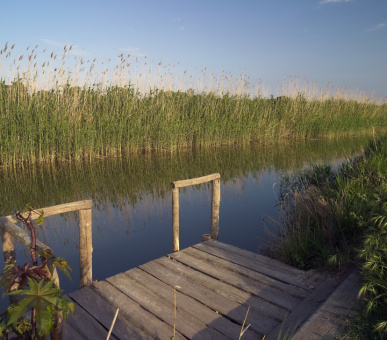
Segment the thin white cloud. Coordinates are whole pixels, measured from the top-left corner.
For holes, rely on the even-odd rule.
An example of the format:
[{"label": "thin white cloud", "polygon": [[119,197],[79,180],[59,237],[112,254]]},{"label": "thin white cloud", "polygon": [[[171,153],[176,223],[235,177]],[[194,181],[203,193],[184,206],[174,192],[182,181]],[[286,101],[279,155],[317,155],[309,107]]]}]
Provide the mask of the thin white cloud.
[{"label": "thin white cloud", "polygon": [[180,18],[176,18],[171,21],[175,22],[180,22],[183,20]]},{"label": "thin white cloud", "polygon": [[178,30],[184,31],[186,29],[184,28],[186,27],[182,26],[178,28],[180,29]]},{"label": "thin white cloud", "polygon": [[369,32],[377,31],[383,29],[385,26],[386,28],[387,23],[381,23],[379,24],[378,24],[374,26],[367,29],[366,31]]},{"label": "thin white cloud", "polygon": [[49,39],[41,39],[41,41],[50,45],[52,45],[58,47],[64,47],[65,44],[62,44],[56,41]]},{"label": "thin white cloud", "polygon": [[140,48],[136,47],[129,47],[125,48],[120,48],[120,51],[127,53],[133,56],[139,57],[143,57],[147,56],[147,55],[140,52]]},{"label": "thin white cloud", "polygon": [[[78,56],[82,56],[89,55],[90,53],[84,50],[79,48],[79,46],[66,43],[59,42],[51,39],[42,38],[41,41],[52,46],[54,46],[60,48],[64,48],[64,46],[67,46],[68,52],[70,54]],[[71,45],[71,50],[69,49],[70,47]]]},{"label": "thin white cloud", "polygon": [[321,0],[319,4],[321,5],[329,3],[335,3],[350,2],[354,0]]}]

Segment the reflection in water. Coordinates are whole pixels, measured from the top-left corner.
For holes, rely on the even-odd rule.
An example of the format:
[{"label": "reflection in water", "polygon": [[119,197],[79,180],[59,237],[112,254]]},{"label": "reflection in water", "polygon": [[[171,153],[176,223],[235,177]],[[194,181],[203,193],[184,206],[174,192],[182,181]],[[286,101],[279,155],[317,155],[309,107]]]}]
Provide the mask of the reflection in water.
[{"label": "reflection in water", "polygon": [[[127,159],[106,159],[91,163],[65,163],[1,170],[0,205],[0,216],[9,215],[22,208],[28,203],[43,207],[85,199],[93,199],[93,278],[99,280],[171,252],[172,244],[171,181],[196,177],[217,172],[221,173],[220,240],[256,252],[265,238],[265,217],[277,215],[275,194],[281,173],[290,173],[313,162],[336,162],[357,152],[367,143],[367,137],[342,140],[327,140],[268,145],[254,144],[247,146],[224,147],[168,154],[135,155]],[[76,289],[79,285],[78,246],[78,224],[76,212],[60,216],[47,217],[43,227],[39,228],[39,239],[54,249],[56,255],[66,258],[73,269],[73,283],[63,276],[61,283],[66,292]],[[201,235],[210,231],[211,217],[211,186],[207,185],[180,189],[180,249],[201,241]],[[17,246],[19,263],[26,252]]]}]

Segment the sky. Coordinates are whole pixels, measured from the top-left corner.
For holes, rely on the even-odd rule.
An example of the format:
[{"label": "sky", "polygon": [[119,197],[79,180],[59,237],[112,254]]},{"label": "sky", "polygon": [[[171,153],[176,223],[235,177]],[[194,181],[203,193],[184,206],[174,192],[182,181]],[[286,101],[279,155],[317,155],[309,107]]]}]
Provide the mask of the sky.
[{"label": "sky", "polygon": [[25,51],[26,47],[38,45],[40,49],[45,49],[59,53],[65,45],[74,45],[70,53],[74,56],[102,61],[110,58],[116,60],[121,53],[128,54],[152,65],[173,65],[173,72],[180,73],[187,72],[194,75],[203,72],[222,78],[222,72],[236,78],[243,74],[251,86],[260,83],[272,94],[283,85],[285,79],[306,78],[309,83],[324,87],[330,85],[378,96],[385,99],[387,95],[387,0],[381,0],[178,0],[108,0],[70,0],[62,1],[0,0],[0,49],[8,42],[20,51]]}]

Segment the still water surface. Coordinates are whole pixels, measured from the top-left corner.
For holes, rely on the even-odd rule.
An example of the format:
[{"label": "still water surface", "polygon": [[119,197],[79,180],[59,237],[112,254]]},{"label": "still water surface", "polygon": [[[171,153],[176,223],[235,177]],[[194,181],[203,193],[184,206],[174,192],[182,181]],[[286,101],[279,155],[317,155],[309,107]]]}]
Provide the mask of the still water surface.
[{"label": "still water surface", "polygon": [[[219,240],[257,253],[267,238],[266,228],[275,230],[271,219],[278,217],[279,209],[275,204],[281,177],[285,173],[290,174],[315,162],[338,163],[358,152],[369,141],[366,136],[341,140],[320,140],[284,144],[239,146],[166,154],[133,156],[127,159],[108,159],[87,163],[65,163],[16,169],[0,169],[1,189],[0,215],[10,215],[28,203],[43,207],[85,199],[93,199],[93,279],[100,280],[167,254],[172,251],[172,210],[170,182],[182,179],[197,177],[217,172],[221,174],[220,230]],[[61,277],[61,287],[66,293],[78,288],[79,282],[77,213],[70,213],[65,215],[46,218],[43,227],[39,228],[39,239],[55,250],[55,255],[66,258],[73,269],[71,282],[65,277]],[[180,190],[180,249],[184,248],[201,241],[201,235],[210,231],[211,204],[211,187],[207,184]],[[28,257],[24,248],[17,245],[18,263],[24,263]]]}]

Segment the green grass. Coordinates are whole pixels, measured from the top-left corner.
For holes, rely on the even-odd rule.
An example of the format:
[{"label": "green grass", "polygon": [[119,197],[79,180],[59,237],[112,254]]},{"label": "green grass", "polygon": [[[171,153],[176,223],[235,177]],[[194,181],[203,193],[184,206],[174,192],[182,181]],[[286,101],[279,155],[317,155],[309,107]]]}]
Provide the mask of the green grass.
[{"label": "green grass", "polygon": [[387,337],[387,185],[387,137],[370,142],[361,155],[342,164],[338,171],[334,171],[330,165],[317,165],[296,175],[292,178],[286,178],[282,184],[280,201],[283,211],[279,236],[267,247],[266,252],[285,262],[302,269],[321,268],[335,268],[349,262],[356,263],[360,269],[364,282],[359,294],[364,297],[365,303],[351,330],[351,339],[381,339]]},{"label": "green grass", "polygon": [[[29,56],[12,57],[14,51],[7,46],[0,57],[0,68],[7,77],[0,79],[0,166],[12,166],[18,163],[50,162],[60,160],[74,161],[104,157],[114,157],[141,152],[169,151],[228,144],[287,139],[298,139],[372,131],[374,127],[387,126],[387,104],[360,97],[351,98],[339,94],[321,93],[310,95],[314,88],[310,85],[310,91],[294,89],[283,92],[287,95],[279,99],[262,97],[258,90],[254,96],[240,85],[224,87],[228,76],[213,80],[213,85],[186,90],[190,83],[178,90],[169,90],[168,70],[158,68],[155,80],[139,81],[139,75],[130,76],[130,63],[121,55],[119,65],[111,73],[108,69],[98,72],[101,67],[89,61],[68,59],[70,51],[66,46],[61,60],[53,52],[49,58],[44,51],[38,56],[35,48]],[[142,78],[152,70],[142,71]],[[34,63],[36,55],[42,64]]]}]

